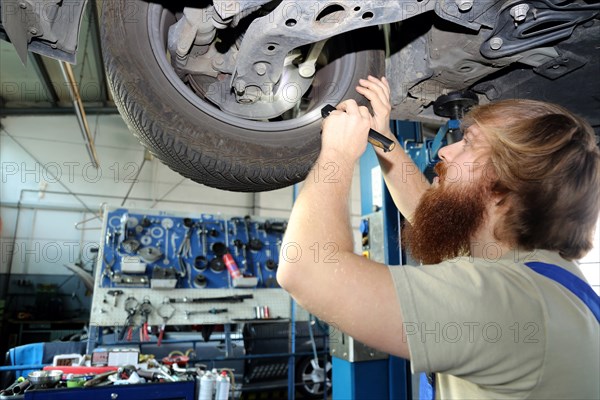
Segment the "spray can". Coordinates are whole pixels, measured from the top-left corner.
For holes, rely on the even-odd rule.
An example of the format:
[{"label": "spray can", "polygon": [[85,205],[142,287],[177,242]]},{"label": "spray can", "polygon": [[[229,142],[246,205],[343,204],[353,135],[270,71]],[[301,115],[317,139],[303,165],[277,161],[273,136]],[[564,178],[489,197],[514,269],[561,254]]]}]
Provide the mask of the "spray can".
[{"label": "spray can", "polygon": [[228,376],[226,371],[222,371],[220,375],[216,378],[216,389],[215,400],[228,400],[229,398],[230,384],[230,380]]},{"label": "spray can", "polygon": [[200,388],[199,393],[198,400],[213,400],[213,394],[215,386],[215,375],[210,372],[211,371],[206,371],[200,379]]},{"label": "spray can", "polygon": [[230,253],[227,253],[223,255],[223,260],[230,275],[232,279],[236,279],[240,277],[241,277],[241,273],[233,257]]}]

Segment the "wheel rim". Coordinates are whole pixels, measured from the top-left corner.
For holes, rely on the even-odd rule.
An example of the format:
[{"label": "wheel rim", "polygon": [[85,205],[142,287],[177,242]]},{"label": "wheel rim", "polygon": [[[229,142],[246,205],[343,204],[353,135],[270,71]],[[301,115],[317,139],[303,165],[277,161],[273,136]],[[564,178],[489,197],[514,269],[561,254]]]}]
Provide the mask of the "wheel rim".
[{"label": "wheel rim", "polygon": [[317,369],[313,363],[316,360],[310,360],[306,363],[301,375],[303,388],[309,393],[315,395],[323,394],[324,387],[326,387],[327,392],[331,387],[331,370],[332,366],[329,360],[323,369],[319,363],[323,360],[318,360]]},{"label": "wheel rim", "polygon": [[307,110],[299,117],[281,121],[257,121],[245,119],[227,114],[215,106],[201,98],[186,84],[178,77],[167,58],[166,43],[168,27],[176,20],[172,13],[158,4],[150,4],[148,12],[148,35],[155,60],[170,83],[188,102],[203,112],[227,124],[241,128],[264,132],[274,132],[291,131],[312,124],[321,118],[320,109],[326,102],[336,104],[340,102],[344,93],[351,87],[353,71],[356,67],[357,59],[355,53],[348,53],[330,63],[327,67],[316,72],[315,79],[324,82],[335,82],[337,85],[331,85],[331,90],[323,91],[318,95],[311,99],[312,107]]}]

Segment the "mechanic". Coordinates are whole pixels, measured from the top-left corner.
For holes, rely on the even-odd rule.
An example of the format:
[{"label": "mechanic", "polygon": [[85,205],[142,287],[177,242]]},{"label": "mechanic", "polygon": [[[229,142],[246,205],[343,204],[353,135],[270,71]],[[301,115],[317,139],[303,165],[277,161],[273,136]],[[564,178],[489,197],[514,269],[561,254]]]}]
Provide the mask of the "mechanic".
[{"label": "mechanic", "polygon": [[295,203],[281,250],[277,280],[305,309],[369,346],[410,360],[413,372],[435,373],[436,397],[445,399],[548,398],[600,399],[600,326],[589,305],[564,285],[533,270],[533,266],[557,266],[584,280],[575,262],[590,250],[600,206],[600,152],[589,124],[560,106],[531,100],[509,100],[475,107],[462,121],[463,139],[440,150],[437,177],[431,187],[404,151],[384,152],[376,148],[384,179],[398,208],[408,222],[405,235],[412,256],[424,265],[389,267],[354,254],[348,202],[354,167],[366,148],[369,127],[393,138],[389,129],[390,95],[388,80],[371,77],[361,80],[356,90],[370,101],[374,115],[351,99],[340,104],[322,124],[322,150]]}]

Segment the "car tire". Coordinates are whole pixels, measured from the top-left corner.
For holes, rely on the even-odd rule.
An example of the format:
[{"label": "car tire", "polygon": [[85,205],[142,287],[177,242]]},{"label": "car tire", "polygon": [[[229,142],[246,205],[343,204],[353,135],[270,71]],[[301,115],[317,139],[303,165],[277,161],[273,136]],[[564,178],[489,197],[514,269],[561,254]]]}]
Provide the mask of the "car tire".
[{"label": "car tire", "polygon": [[326,387],[328,394],[331,390],[331,383],[332,365],[330,360],[328,359],[324,368],[321,356],[318,360],[318,367],[323,371],[317,372],[312,358],[307,357],[300,360],[296,366],[296,389],[301,393],[304,398],[323,398],[323,392]]},{"label": "car tire", "polygon": [[381,75],[384,70],[384,54],[373,35],[355,31],[338,42],[351,47],[321,69],[330,86],[338,86],[315,101],[307,112],[299,118],[280,121],[252,121],[229,115],[197,95],[176,74],[167,60],[165,43],[170,11],[160,5],[142,1],[116,0],[104,2],[102,20],[102,48],[108,83],[119,111],[133,132],[150,152],[172,169],[191,180],[219,189],[254,192],[278,189],[301,181],[306,177],[320,150],[320,108],[327,103],[335,104],[347,98],[357,96],[354,89],[359,78],[372,74]]}]

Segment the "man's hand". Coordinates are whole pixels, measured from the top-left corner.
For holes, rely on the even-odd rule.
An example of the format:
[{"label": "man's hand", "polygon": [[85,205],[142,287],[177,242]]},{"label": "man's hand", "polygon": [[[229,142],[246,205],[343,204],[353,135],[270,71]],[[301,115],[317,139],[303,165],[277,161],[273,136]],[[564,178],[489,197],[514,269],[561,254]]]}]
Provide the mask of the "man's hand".
[{"label": "man's hand", "polygon": [[337,158],[343,159],[351,164],[355,163],[365,151],[367,143],[369,130],[373,124],[372,117],[367,108],[363,106],[359,107],[355,100],[346,100],[338,105],[336,110],[331,112],[329,116],[324,119],[322,130],[322,153],[335,152]]},{"label": "man's hand", "polygon": [[371,128],[390,138],[394,138],[390,130],[390,115],[391,111],[390,96],[390,88],[389,83],[385,77],[379,79],[369,75],[367,79],[360,79],[359,82],[360,86],[355,87],[357,92],[367,98],[370,102],[374,113],[373,120],[373,124]]}]

